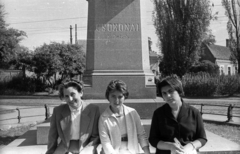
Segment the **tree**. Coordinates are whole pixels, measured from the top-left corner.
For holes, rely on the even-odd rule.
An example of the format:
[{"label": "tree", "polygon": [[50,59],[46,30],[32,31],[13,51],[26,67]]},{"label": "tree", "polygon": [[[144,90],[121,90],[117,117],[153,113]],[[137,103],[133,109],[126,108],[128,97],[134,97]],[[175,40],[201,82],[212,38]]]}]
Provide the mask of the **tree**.
[{"label": "tree", "polygon": [[201,44],[208,29],[210,22],[212,18],[209,0],[154,0],[155,10],[154,20],[154,24],[156,28],[156,32],[160,41],[160,47],[163,55],[163,59],[160,65],[162,73],[165,75],[176,74],[181,77],[186,73],[189,69],[198,59],[198,52]]},{"label": "tree", "polygon": [[225,13],[229,20],[228,21],[227,25],[228,35],[229,33],[230,48],[234,57],[237,59],[238,63],[238,74],[240,74],[240,1],[238,0],[222,0],[222,5],[223,5],[225,9]]},{"label": "tree", "polygon": [[[42,78],[47,80],[48,84],[53,88],[56,86],[58,78],[60,80],[61,80],[70,76],[73,74],[82,74],[85,68],[85,54],[83,53],[82,46],[79,45],[63,44],[53,42],[49,45],[45,44],[35,49],[32,61],[33,61],[33,65],[34,71],[37,75],[37,78],[43,77]],[[56,76],[58,75],[59,77]]]},{"label": "tree", "polygon": [[0,42],[0,67],[3,68],[8,68],[10,67],[10,63],[13,59],[15,56],[16,52],[15,48],[19,45],[20,41],[26,36],[26,33],[23,31],[12,28],[7,28],[7,24],[5,22],[4,18],[5,12],[4,14],[4,9],[3,5],[0,4]]},{"label": "tree", "polygon": [[21,69],[23,74],[24,79],[26,76],[26,70],[32,71],[32,59],[33,55],[32,51],[30,51],[27,47],[21,46],[20,45],[15,48],[15,57],[13,57],[9,64],[13,66],[14,66],[15,69]]},{"label": "tree", "polygon": [[213,35],[211,30],[208,30],[206,34],[204,34],[203,41],[202,42],[206,44],[213,44],[214,45],[216,43],[215,36]]}]

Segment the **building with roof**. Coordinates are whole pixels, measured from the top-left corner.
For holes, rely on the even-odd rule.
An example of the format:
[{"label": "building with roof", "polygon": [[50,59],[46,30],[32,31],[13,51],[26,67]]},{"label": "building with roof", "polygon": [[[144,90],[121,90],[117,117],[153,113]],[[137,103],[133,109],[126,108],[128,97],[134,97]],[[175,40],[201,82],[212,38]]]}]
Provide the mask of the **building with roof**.
[{"label": "building with roof", "polygon": [[233,61],[234,58],[231,53],[230,48],[223,46],[208,44],[203,43],[203,49],[201,55],[200,54],[201,60],[208,60],[212,62],[213,63],[218,65],[220,70],[220,74],[231,75],[237,74],[237,69],[238,71],[237,65],[237,61],[235,64]]}]

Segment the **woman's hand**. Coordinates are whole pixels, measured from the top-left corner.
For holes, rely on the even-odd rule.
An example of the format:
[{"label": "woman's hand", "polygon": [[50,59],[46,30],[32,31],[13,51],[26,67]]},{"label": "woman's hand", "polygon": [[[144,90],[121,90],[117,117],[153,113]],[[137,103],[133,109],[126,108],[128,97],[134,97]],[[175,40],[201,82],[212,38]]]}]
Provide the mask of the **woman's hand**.
[{"label": "woman's hand", "polygon": [[193,145],[190,143],[186,144],[183,148],[184,150],[184,154],[196,154],[196,150],[194,146],[193,148]]},{"label": "woman's hand", "polygon": [[170,149],[171,153],[172,154],[184,154],[184,149],[180,142],[179,142],[177,138],[174,138],[174,143],[172,143],[172,145]]},{"label": "woman's hand", "polygon": [[183,147],[177,139],[174,139],[174,142],[169,142],[159,141],[157,145],[157,148],[163,150],[170,150],[171,152],[171,154],[186,154],[184,153],[184,149]]},{"label": "woman's hand", "polygon": [[184,154],[184,150],[181,144],[176,143],[172,143],[170,147],[171,154]]}]

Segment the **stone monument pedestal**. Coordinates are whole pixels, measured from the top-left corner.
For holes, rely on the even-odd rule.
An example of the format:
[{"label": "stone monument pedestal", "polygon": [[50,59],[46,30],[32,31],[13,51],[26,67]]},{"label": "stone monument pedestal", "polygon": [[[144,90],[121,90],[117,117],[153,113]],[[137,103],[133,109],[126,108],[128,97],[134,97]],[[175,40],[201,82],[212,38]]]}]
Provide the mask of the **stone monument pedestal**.
[{"label": "stone monument pedestal", "polygon": [[89,99],[100,99],[104,98],[106,88],[109,82],[114,79],[119,79],[124,81],[128,86],[130,94],[130,98],[139,99],[151,99],[156,98],[156,88],[154,82],[154,75],[150,69],[148,45],[148,37],[145,28],[146,24],[145,17],[146,12],[144,4],[147,1],[139,0],[88,0],[89,5],[88,20],[86,67],[83,79],[86,86],[84,93],[84,98]]},{"label": "stone monument pedestal", "polygon": [[[127,72],[126,71],[122,72],[118,71],[107,71],[105,72],[95,72],[91,74],[85,76],[85,83],[89,83],[91,84],[86,84],[84,91],[84,99],[104,99],[105,97],[105,91],[107,87],[107,86],[112,79],[118,79],[122,80],[127,84],[129,93],[130,93],[129,98],[137,99],[141,99],[156,98],[156,90],[154,82],[154,78],[151,73],[135,72],[131,71]],[[89,79],[90,82],[86,82],[86,78]]]}]

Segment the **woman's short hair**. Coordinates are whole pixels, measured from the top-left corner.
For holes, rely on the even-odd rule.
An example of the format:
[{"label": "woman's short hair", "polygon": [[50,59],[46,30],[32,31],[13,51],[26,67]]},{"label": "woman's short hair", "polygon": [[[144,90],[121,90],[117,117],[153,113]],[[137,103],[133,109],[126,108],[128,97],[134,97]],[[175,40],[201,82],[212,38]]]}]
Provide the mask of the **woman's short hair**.
[{"label": "woman's short hair", "polygon": [[107,87],[105,94],[106,99],[109,99],[109,94],[115,90],[122,92],[126,100],[127,99],[129,95],[129,91],[128,93],[126,82],[125,84],[122,80],[113,80],[111,81],[110,82]]},{"label": "woman's short hair", "polygon": [[179,93],[180,96],[184,96],[184,91],[182,86],[182,82],[180,80],[177,75],[170,75],[172,76],[168,76],[160,81],[157,85],[157,89],[159,92],[159,96],[162,97],[161,89],[165,86],[169,85],[170,86]]},{"label": "woman's short hair", "polygon": [[64,97],[64,89],[66,89],[70,87],[72,87],[78,91],[79,93],[83,92],[84,85],[82,81],[79,81],[72,79],[68,80],[67,80],[63,82],[63,83],[59,85],[59,95],[60,99],[63,99]]}]

